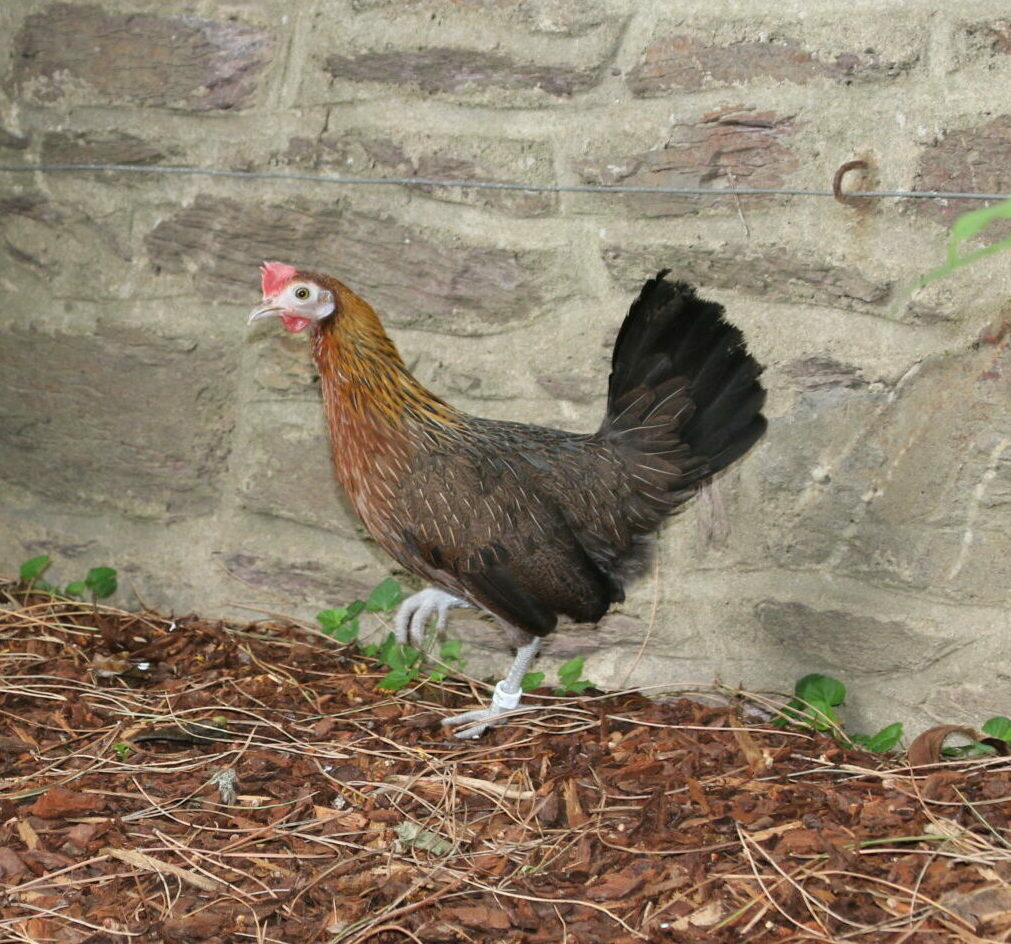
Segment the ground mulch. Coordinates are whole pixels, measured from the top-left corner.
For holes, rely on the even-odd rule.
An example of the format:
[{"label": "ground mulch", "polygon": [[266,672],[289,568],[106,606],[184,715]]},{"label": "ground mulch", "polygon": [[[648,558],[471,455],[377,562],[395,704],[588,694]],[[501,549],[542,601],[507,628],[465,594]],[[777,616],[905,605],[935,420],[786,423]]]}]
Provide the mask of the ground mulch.
[{"label": "ground mulch", "polygon": [[636,693],[562,699],[541,691],[543,709],[472,743],[453,740],[440,731],[439,718],[488,697],[486,688],[459,678],[415,686],[391,696],[376,688],[383,673],[367,660],[300,625],[276,622],[236,625],[190,617],[177,619],[19,595],[8,587],[0,624],[0,938],[12,942],[375,942],[522,942],[526,944],[624,944],[634,942],[1005,942],[1011,940],[1011,762],[1005,757],[910,766],[907,757],[844,750],[826,736],[771,726],[770,703],[754,696],[647,699]]}]

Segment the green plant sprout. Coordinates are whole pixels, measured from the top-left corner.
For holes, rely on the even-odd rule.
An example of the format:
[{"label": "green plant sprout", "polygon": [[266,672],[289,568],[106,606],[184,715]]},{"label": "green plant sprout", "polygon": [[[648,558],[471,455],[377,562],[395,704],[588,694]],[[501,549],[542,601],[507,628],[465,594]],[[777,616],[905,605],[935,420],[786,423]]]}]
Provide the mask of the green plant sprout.
[{"label": "green plant sprout", "polygon": [[944,263],[922,276],[915,282],[912,290],[914,291],[967,265],[1001,250],[1011,248],[1011,235],[1005,238],[972,251],[962,252],[962,244],[974,237],[979,235],[993,222],[1005,219],[1011,219],[1011,198],[992,206],[965,213],[955,220],[950,229],[947,245],[947,257]]},{"label": "green plant sprout", "polygon": [[42,554],[28,560],[21,564],[19,570],[20,581],[32,590],[44,592],[63,597],[79,598],[89,592],[93,602],[113,595],[118,587],[117,571],[110,567],[104,566],[94,567],[90,569],[84,579],[71,582],[63,589],[42,579],[43,573],[48,569],[52,562],[50,555]]},{"label": "green plant sprout", "polygon": [[440,645],[437,666],[426,666],[425,653],[411,646],[398,644],[392,632],[380,643],[363,644],[359,641],[361,613],[389,613],[396,609],[403,596],[400,586],[394,578],[386,578],[373,589],[366,600],[356,600],[342,607],[322,611],[316,616],[323,633],[346,645],[355,645],[364,656],[375,659],[390,671],[378,683],[379,689],[395,693],[423,677],[430,681],[442,681],[452,669],[462,666],[462,643],[457,640],[446,640]]},{"label": "green plant sprout", "polygon": [[844,702],[846,691],[845,684],[830,676],[814,673],[803,677],[796,682],[794,689],[794,698],[783,708],[780,716],[772,724],[782,728],[790,725],[820,732],[830,732],[840,746],[859,746],[874,752],[885,752],[894,748],[903,735],[903,724],[899,722],[888,725],[873,735],[859,734],[847,734],[835,709]]},{"label": "green plant sprout", "polygon": [[577,656],[563,663],[558,669],[558,674],[560,686],[554,690],[556,695],[578,695],[584,693],[589,688],[593,687],[593,683],[581,677],[585,661],[583,657]]},{"label": "green plant sprout", "polygon": [[[972,739],[966,744],[942,747],[941,752],[942,756],[956,759],[989,756],[997,752],[993,745]],[[1011,719],[1004,716],[994,716],[982,724],[980,731],[990,739],[1000,740],[1011,746]]]}]

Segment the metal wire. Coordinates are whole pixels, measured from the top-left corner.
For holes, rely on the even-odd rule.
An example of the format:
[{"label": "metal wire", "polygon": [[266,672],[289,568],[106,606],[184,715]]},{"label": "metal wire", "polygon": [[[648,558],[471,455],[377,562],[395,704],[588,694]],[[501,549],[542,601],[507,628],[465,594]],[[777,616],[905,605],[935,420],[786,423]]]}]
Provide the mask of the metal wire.
[{"label": "metal wire", "polygon": [[[718,190],[702,187],[659,187],[616,185],[570,185],[538,184],[475,180],[450,180],[416,177],[350,177],[289,171],[247,171],[212,168],[148,165],[87,164],[34,164],[0,165],[0,173],[73,173],[106,172],[195,176],[272,180],[290,180],[353,186],[397,186],[518,191],[539,193],[652,194],[686,196],[731,197],[772,195],[834,197],[832,189],[738,188]],[[1011,193],[978,193],[930,191],[884,190],[880,191],[847,191],[844,196],[870,198],[998,200],[1011,199]]]}]

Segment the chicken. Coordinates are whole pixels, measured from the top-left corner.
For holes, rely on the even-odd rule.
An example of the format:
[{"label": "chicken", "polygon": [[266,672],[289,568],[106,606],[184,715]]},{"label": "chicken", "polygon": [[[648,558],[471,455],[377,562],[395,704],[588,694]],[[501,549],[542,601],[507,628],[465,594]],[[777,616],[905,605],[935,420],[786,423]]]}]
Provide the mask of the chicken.
[{"label": "chicken", "polygon": [[760,365],[748,354],[740,331],[724,320],[722,306],[698,298],[691,286],[666,280],[668,269],[646,282],[624,321],[614,346],[605,417],[596,433],[582,434],[467,415],[429,391],[410,373],[370,305],[336,279],[273,261],[261,267],[263,302],[250,313],[250,323],[277,316],[288,332],[308,331],[319,376],[336,474],[367,530],[394,560],[432,585],[404,600],[395,617],[396,639],[420,647],[431,616],[442,630],[450,608],[468,606],[490,613],[506,628],[517,653],[508,674],[496,685],[490,706],[444,720],[461,737],[476,737],[520,705],[522,681],[542,642],[563,616],[579,623],[596,623],[613,603],[623,600],[626,580],[647,551],[649,535],[713,476],[746,453],[765,431]]}]

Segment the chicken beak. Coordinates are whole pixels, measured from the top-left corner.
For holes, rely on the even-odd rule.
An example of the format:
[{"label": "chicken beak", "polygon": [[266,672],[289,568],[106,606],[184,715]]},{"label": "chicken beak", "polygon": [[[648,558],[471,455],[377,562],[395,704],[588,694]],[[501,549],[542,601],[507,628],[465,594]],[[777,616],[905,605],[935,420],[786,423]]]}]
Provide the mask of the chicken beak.
[{"label": "chicken beak", "polygon": [[282,307],[269,303],[265,303],[252,309],[246,324],[251,325],[255,322],[268,318],[275,317],[279,317],[283,311]]}]

